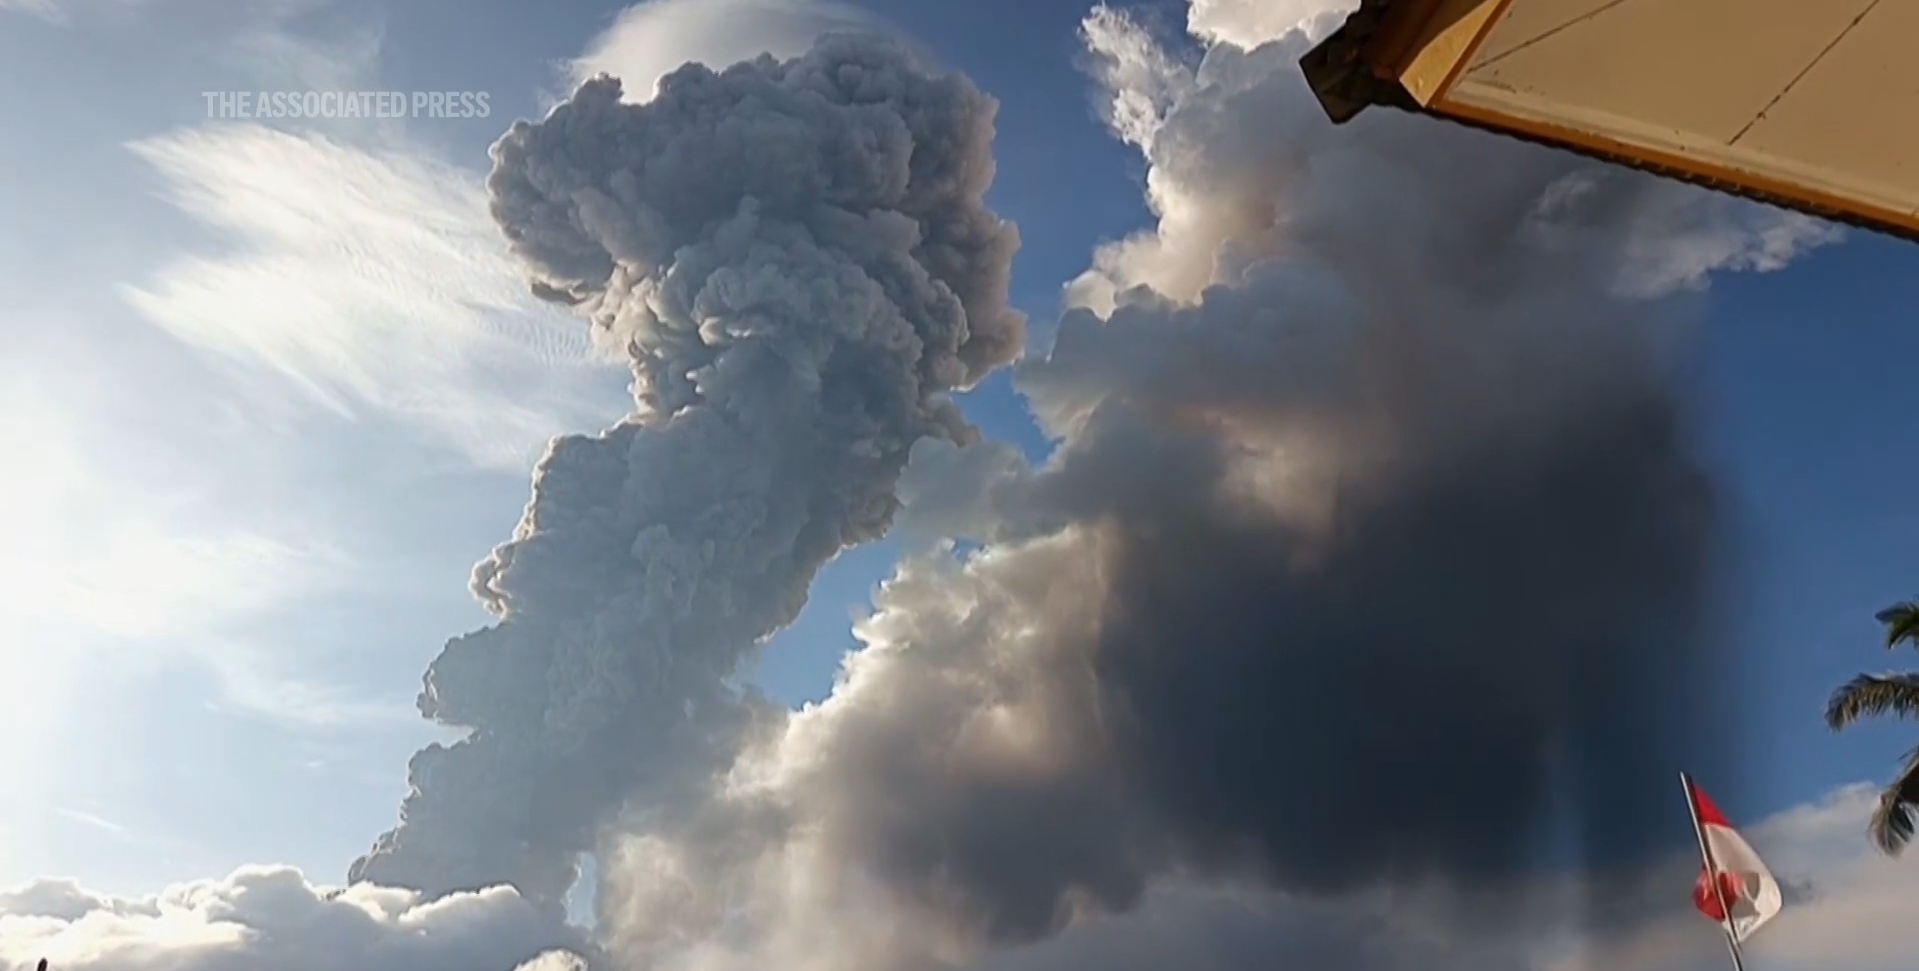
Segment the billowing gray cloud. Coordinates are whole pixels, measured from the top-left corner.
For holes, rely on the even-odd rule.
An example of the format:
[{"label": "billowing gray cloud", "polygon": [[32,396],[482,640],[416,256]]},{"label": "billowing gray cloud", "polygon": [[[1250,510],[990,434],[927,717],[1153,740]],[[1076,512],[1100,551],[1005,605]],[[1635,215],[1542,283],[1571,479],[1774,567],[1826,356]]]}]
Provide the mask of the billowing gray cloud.
[{"label": "billowing gray cloud", "polygon": [[[1686,765],[1737,792],[1743,767],[1714,730],[1726,699],[1698,676],[1723,655],[1712,621],[1717,562],[1729,522],[1696,450],[1680,381],[1692,292],[1715,270],[1775,268],[1832,233],[1816,222],[1414,117],[1381,113],[1335,130],[1296,74],[1300,37],[1250,50],[1218,44],[1192,69],[1117,14],[1100,10],[1087,27],[1118,131],[1146,153],[1157,229],[1102,250],[1048,356],[1020,366],[1019,383],[1061,447],[1042,469],[1001,445],[925,442],[901,487],[914,526],[985,542],[976,553],[913,560],[881,592],[833,696],[745,755],[709,816],[725,831],[631,853],[611,883],[694,886],[734,902],[706,905],[690,967],[938,967],[1049,939],[1096,914],[1134,911],[1167,879],[1233,884],[1316,903],[1434,887],[1425,916],[1491,938],[1525,911],[1484,907],[1486,895],[1528,879],[1553,838],[1596,866],[1646,861],[1686,834],[1672,828],[1673,770]],[[1416,967],[1329,935],[1326,966]],[[804,940],[806,930],[857,923],[866,930],[834,954]],[[1570,904],[1569,917],[1613,926],[1644,913]]]},{"label": "billowing gray cloud", "polygon": [[599,337],[631,358],[637,413],[605,434],[556,439],[537,469],[532,499],[514,537],[475,569],[473,589],[502,619],[496,626],[453,640],[428,671],[421,708],[432,719],[473,730],[467,739],[417,754],[402,823],[351,869],[353,879],[422,889],[431,896],[505,882],[554,911],[575,878],[575,861],[617,810],[663,813],[690,803],[729,759],[736,734],[772,714],[727,683],[753,644],[793,620],[817,569],[843,548],[881,536],[898,507],[893,488],[914,443],[927,437],[965,443],[976,437],[944,394],[974,383],[1021,347],[1023,320],[1005,305],[1016,232],[984,207],[995,104],[960,77],[930,73],[889,40],[845,34],[789,62],[764,58],[717,72],[693,65],[667,76],[649,103],[626,103],[614,78],[592,79],[539,123],[518,122],[493,148],[492,213],[541,294],[577,305]]}]

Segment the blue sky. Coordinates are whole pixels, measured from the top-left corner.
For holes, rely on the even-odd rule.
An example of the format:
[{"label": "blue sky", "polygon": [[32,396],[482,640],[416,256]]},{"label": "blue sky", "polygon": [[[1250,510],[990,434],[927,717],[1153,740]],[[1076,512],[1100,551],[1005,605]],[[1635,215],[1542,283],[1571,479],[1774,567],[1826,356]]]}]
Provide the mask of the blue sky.
[{"label": "blue sky", "polygon": [[1855,233],[1847,242],[1774,275],[1726,278],[1714,287],[1701,357],[1710,446],[1735,494],[1745,524],[1740,641],[1753,660],[1751,728],[1771,770],[1749,811],[1766,811],[1838,782],[1886,776],[1911,743],[1901,725],[1866,726],[1834,738],[1813,718],[1830,689],[1854,672],[1906,665],[1906,658],[1883,653],[1872,613],[1915,592],[1907,548],[1919,534],[1910,499],[1910,442],[1919,441],[1919,390],[1901,377],[1900,357],[1919,347],[1910,320],[1919,285],[1911,270],[1919,252],[1906,243]]},{"label": "blue sky", "polygon": [[[607,424],[624,410],[621,373],[592,357],[574,321],[529,300],[477,203],[486,147],[512,118],[536,113],[566,89],[576,57],[665,71],[678,58],[734,58],[763,43],[794,51],[816,27],[875,19],[907,33],[1001,100],[995,207],[1022,227],[1013,297],[1044,335],[1064,283],[1087,266],[1095,245],[1148,225],[1139,158],[1096,120],[1075,32],[1089,5],[1077,0],[892,0],[853,7],[674,1],[620,24],[623,4],[587,2],[272,0],[243,6],[204,0],[0,0],[0,110],[14,120],[0,150],[0,282],[12,296],[0,318],[0,438],[9,460],[0,495],[16,524],[0,541],[0,681],[10,688],[0,769],[13,791],[0,808],[0,886],[55,873],[111,893],[136,893],[255,861],[288,862],[329,880],[394,818],[407,755],[436,734],[410,710],[420,673],[445,638],[486,621],[464,591],[468,567],[508,533],[527,495],[526,471],[546,435]],[[1855,671],[1885,666],[1871,613],[1919,591],[1911,554],[1919,533],[1911,486],[1918,471],[1919,247],[1856,233],[1777,272],[1717,279],[1708,295],[1695,372],[1709,453],[1731,487],[1741,522],[1736,619],[1748,705],[1729,730],[1763,753],[1768,772],[1723,801],[1736,817],[1761,818],[1888,773],[1911,741],[1902,726],[1873,726],[1832,738],[1817,719],[1826,692]],[[202,90],[301,88],[487,90],[490,118],[272,129],[208,123]],[[894,563],[898,542],[850,552],[821,576],[805,615],[772,643],[757,677],[771,694],[796,703],[824,696],[851,637],[848,620]],[[984,432],[1041,457],[1047,446],[1003,373],[963,401]],[[1168,2],[1149,14],[1177,27],[1185,7]],[[465,418],[482,408],[512,420],[479,428]]]}]

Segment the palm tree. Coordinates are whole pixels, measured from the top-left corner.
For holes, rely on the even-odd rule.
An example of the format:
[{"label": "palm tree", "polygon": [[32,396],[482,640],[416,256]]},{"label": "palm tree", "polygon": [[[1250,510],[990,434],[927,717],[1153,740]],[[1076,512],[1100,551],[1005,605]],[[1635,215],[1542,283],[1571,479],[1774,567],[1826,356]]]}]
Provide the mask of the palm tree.
[{"label": "palm tree", "polygon": [[[1907,718],[1919,718],[1919,671],[1876,675],[1859,674],[1832,694],[1824,714],[1829,727],[1838,732],[1863,718],[1892,714]],[[1870,820],[1868,833],[1882,852],[1895,857],[1910,842],[1919,823],[1919,747],[1906,754],[1900,772],[1884,790]],[[1919,601],[1904,601],[1877,613],[1875,618],[1885,629],[1885,646],[1889,651],[1905,643],[1919,649]]]}]

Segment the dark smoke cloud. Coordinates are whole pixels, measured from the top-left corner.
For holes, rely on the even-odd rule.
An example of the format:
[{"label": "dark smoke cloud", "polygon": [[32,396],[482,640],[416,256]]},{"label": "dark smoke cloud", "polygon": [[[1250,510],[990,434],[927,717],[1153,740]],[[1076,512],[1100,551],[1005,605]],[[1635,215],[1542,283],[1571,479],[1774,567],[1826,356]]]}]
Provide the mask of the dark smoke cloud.
[{"label": "dark smoke cloud", "polygon": [[[1636,862],[1686,836],[1672,827],[1673,772],[1687,765],[1735,787],[1740,765],[1718,746],[1720,698],[1697,676],[1719,657],[1711,607],[1724,514],[1692,440],[1680,380],[1690,291],[1713,269],[1775,267],[1831,235],[1816,223],[1421,119],[1379,112],[1341,130],[1327,125],[1296,73],[1300,37],[1249,52],[1221,44],[1191,70],[1120,16],[1102,10],[1087,26],[1118,131],[1146,152],[1158,230],[1102,250],[1047,358],[1022,365],[1018,382],[1061,448],[1038,470],[1004,446],[923,443],[902,487],[914,528],[984,541],[978,553],[914,560],[882,589],[833,697],[793,719],[775,744],[749,752],[717,812],[763,852],[729,857],[704,886],[804,860],[802,888],[762,892],[752,906],[773,929],[688,953],[697,966],[883,967],[969,963],[984,950],[1047,939],[1087,915],[1135,909],[1167,878],[1252,886],[1317,900],[1438,886],[1426,899],[1461,926],[1517,923],[1523,908],[1472,910],[1548,864],[1540,849],[1557,837],[1595,866]],[[882,887],[886,929],[833,956],[799,945],[789,927],[878,920],[861,886]],[[1393,967],[1352,953],[1331,962]],[[1267,955],[1219,967],[1270,966]]]},{"label": "dark smoke cloud", "polygon": [[997,954],[981,963],[977,971],[1076,971],[1096,968],[1102,971],[1244,971],[1274,967],[1298,971],[1338,971],[1363,968],[1372,971],[1527,971],[1529,963],[1510,949],[1477,947],[1453,937],[1411,943],[1385,909],[1323,904],[1294,898],[1179,887],[1154,890],[1133,915],[1090,920],[1041,945]]},{"label": "dark smoke cloud", "polygon": [[351,879],[419,889],[430,895],[509,882],[533,902],[556,912],[599,828],[622,809],[663,813],[698,799],[752,723],[777,716],[727,684],[752,645],[793,620],[819,567],[844,548],[882,535],[899,505],[892,491],[912,445],[923,437],[963,443],[975,437],[944,393],[971,385],[1021,347],[1023,320],[1005,305],[1015,231],[984,208],[995,105],[961,77],[930,73],[886,40],[846,35],[786,63],[764,58],[717,73],[693,64],[665,78],[650,103],[626,103],[616,79],[593,79],[539,123],[518,122],[493,148],[492,211],[542,296],[579,305],[601,337],[630,356],[638,412],[605,434],[556,439],[536,471],[532,499],[513,538],[474,570],[474,589],[501,622],[450,642],[428,671],[420,708],[430,719],[472,730],[465,740],[417,754],[401,824],[352,867]]}]

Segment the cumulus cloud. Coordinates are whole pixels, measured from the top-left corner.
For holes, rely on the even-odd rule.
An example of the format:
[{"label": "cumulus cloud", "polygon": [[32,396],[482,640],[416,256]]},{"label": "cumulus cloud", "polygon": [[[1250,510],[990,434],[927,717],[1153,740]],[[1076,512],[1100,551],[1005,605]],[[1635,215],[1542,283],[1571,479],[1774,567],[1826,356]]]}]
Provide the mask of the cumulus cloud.
[{"label": "cumulus cloud", "polygon": [[1187,29],[1193,36],[1212,43],[1227,44],[1250,50],[1264,43],[1280,39],[1290,32],[1300,30],[1314,37],[1325,36],[1342,20],[1344,15],[1359,7],[1358,0],[1203,0],[1191,0],[1187,13]]},{"label": "cumulus cloud", "polygon": [[881,25],[876,17],[854,5],[826,0],[652,0],[624,9],[609,28],[592,41],[583,55],[570,62],[570,74],[575,86],[603,73],[621,79],[628,99],[650,98],[659,79],[688,62],[722,66],[768,54],[782,60],[804,52],[819,35],[838,30],[871,30]]},{"label": "cumulus cloud", "polygon": [[310,884],[299,871],[282,867],[245,867],[222,879],[178,884],[150,897],[126,898],[93,893],[70,881],[44,880],[0,893],[0,967],[24,971],[43,958],[60,971],[256,971],[267,968],[283,971],[572,971],[582,967],[578,953],[587,949],[575,934],[544,920],[511,890],[500,888],[428,902],[407,891],[361,885],[344,888]]},{"label": "cumulus cloud", "polygon": [[484,192],[477,175],[411,151],[365,151],[318,134],[279,131],[256,125],[224,125],[184,130],[131,145],[164,179],[169,196],[183,211],[234,241],[229,252],[178,259],[147,282],[124,289],[131,304],[166,331],[224,367],[259,403],[285,417],[316,412],[348,419],[375,417],[398,421],[488,467],[524,469],[548,437],[565,428],[596,425],[617,412],[617,383],[575,325],[527,292],[487,217]]}]

